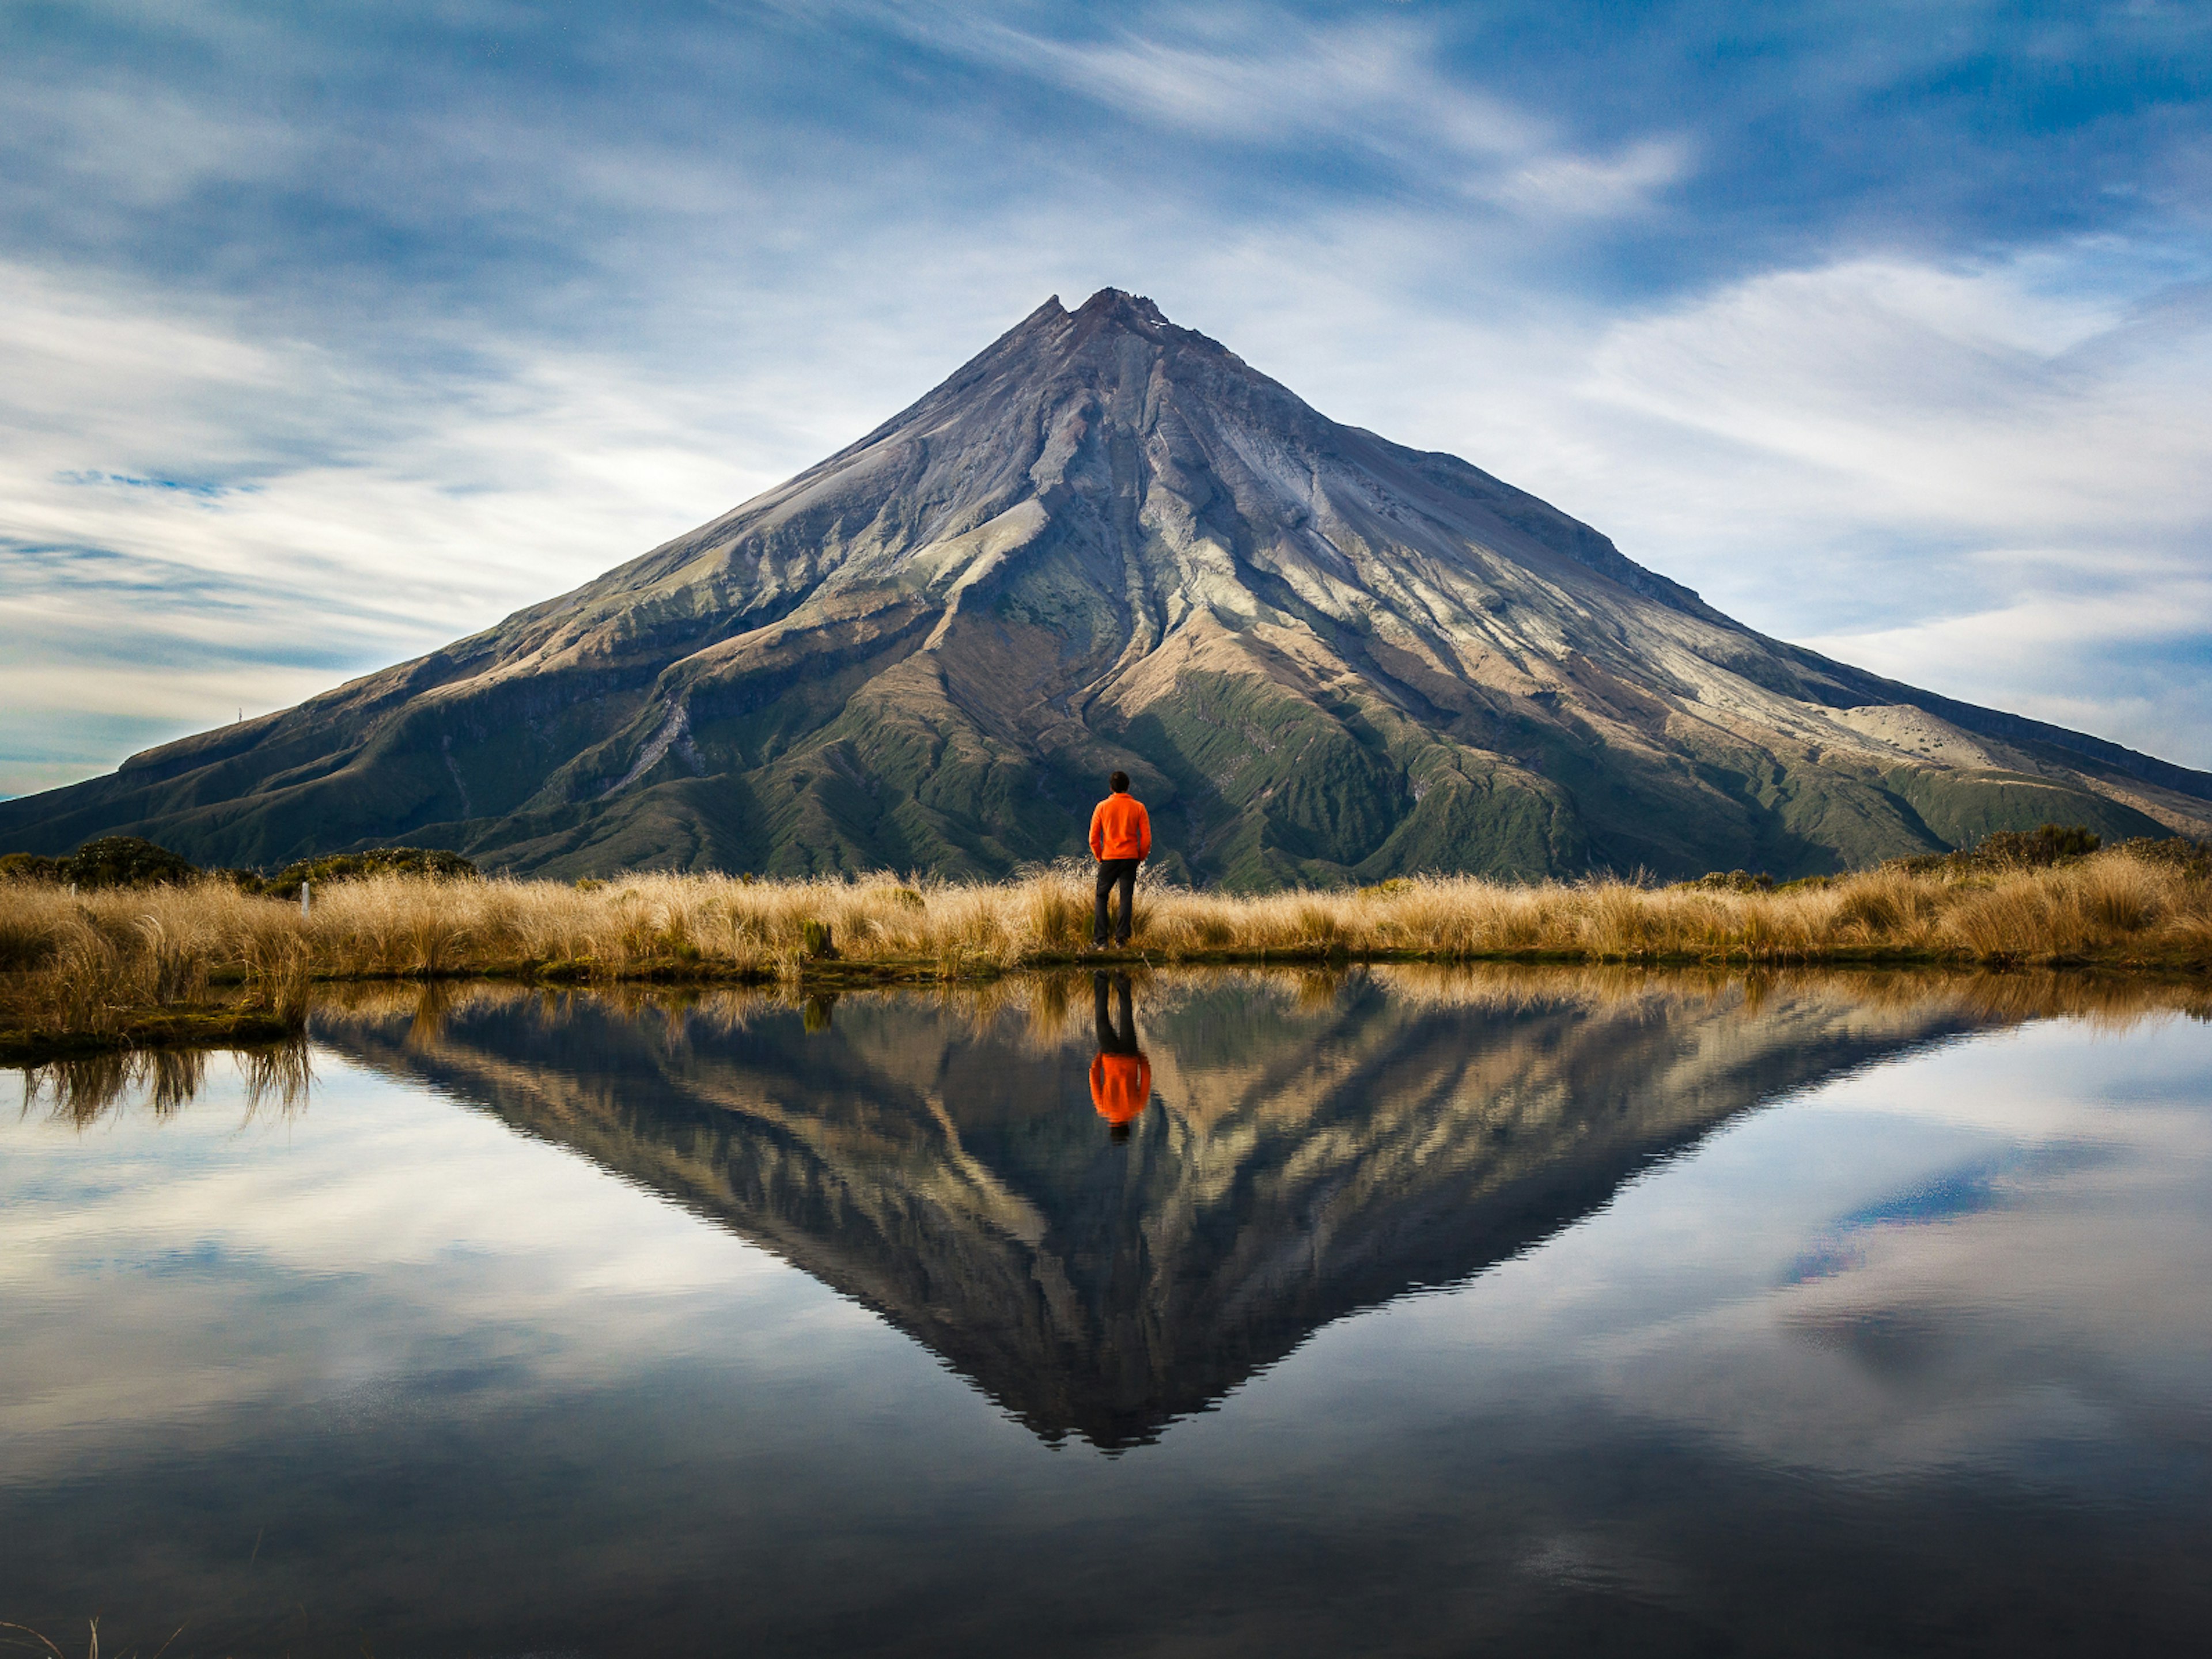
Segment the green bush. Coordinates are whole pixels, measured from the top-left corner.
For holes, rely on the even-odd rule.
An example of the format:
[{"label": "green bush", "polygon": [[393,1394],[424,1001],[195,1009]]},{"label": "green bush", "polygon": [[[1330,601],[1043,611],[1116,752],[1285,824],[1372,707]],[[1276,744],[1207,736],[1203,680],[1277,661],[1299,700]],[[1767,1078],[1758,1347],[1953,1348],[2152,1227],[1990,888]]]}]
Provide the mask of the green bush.
[{"label": "green bush", "polygon": [[138,836],[118,836],[98,838],[82,844],[68,858],[60,861],[59,879],[88,889],[185,884],[198,874],[198,867],[179,854]]},{"label": "green bush", "polygon": [[[2033,831],[1995,831],[1969,848],[1942,854],[1920,854],[1887,860],[1881,868],[1914,875],[1948,874],[1954,876],[1984,874],[2019,869],[2045,868],[2083,858],[2100,849],[2100,836],[2081,825],[2064,826],[2046,823]],[[2142,857],[2143,848],[2162,846],[2164,842],[2143,839],[2124,843],[2126,849]]]},{"label": "green bush", "polygon": [[272,878],[238,867],[202,871],[180,855],[139,836],[106,836],[86,842],[72,854],[60,860],[23,852],[0,855],[0,879],[72,884],[85,890],[185,883],[203,874],[228,881],[243,891],[295,899],[302,880],[321,884],[375,874],[402,873],[450,879],[477,878],[480,872],[471,861],[447,850],[393,847],[295,861]]},{"label": "green bush", "polygon": [[1765,872],[1752,872],[1738,869],[1725,872],[1710,872],[1694,881],[1680,884],[1684,887],[1698,890],[1728,891],[1740,893],[1769,892],[1775,889],[1774,878]]},{"label": "green bush", "polygon": [[1984,837],[1964,855],[1979,867],[2045,867],[2096,852],[2101,844],[2100,836],[2083,826],[2063,826],[2046,823],[2033,831],[1996,831]]},{"label": "green bush", "polygon": [[403,874],[449,879],[477,879],[481,873],[472,862],[447,850],[390,847],[296,861],[260,884],[260,890],[279,898],[296,898],[303,880],[319,887],[345,880],[383,874]]}]

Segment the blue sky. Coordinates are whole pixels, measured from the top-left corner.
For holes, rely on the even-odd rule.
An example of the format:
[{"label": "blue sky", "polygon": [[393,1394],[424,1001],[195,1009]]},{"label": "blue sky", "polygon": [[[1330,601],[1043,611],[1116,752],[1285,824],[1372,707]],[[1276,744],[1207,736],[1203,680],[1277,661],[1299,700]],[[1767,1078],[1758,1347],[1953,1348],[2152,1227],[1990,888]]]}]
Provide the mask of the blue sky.
[{"label": "blue sky", "polygon": [[2212,7],[2127,4],[902,4],[0,3],[0,795],[91,776],[150,743],[300,697],[481,627],[710,517],[859,434],[1056,291],[1071,303],[1108,283],[1146,294],[1337,417],[1468,459],[1550,499],[1747,623],[1905,679],[2212,765]]}]

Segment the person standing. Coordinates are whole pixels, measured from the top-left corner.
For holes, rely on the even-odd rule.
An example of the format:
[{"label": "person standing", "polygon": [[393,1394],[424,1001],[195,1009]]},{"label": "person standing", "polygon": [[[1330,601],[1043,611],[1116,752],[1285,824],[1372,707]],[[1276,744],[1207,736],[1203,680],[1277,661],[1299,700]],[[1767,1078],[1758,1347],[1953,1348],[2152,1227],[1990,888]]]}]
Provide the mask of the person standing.
[{"label": "person standing", "polygon": [[1103,948],[1109,943],[1109,898],[1115,888],[1119,888],[1119,917],[1114,943],[1126,947],[1132,935],[1133,890],[1138,868],[1151,852],[1152,838],[1147,810],[1129,793],[1130,781],[1127,774],[1118,770],[1110,775],[1109,796],[1094,809],[1088,842],[1097,860],[1093,948]]}]

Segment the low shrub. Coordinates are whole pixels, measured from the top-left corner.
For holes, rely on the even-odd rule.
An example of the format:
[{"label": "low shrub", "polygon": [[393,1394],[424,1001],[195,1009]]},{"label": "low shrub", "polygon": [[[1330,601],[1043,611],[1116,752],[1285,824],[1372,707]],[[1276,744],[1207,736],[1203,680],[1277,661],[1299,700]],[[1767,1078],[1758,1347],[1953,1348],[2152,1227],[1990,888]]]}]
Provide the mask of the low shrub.
[{"label": "low shrub", "polygon": [[1726,872],[1709,872],[1693,881],[1680,884],[1682,888],[1701,890],[1742,893],[1769,892],[1776,889],[1774,878],[1765,872],[1750,872],[1740,868]]},{"label": "low shrub", "polygon": [[178,854],[138,836],[116,836],[99,838],[82,844],[67,859],[59,860],[59,878],[86,890],[183,884],[199,875],[198,868]]},{"label": "low shrub", "polygon": [[1963,855],[1980,867],[2045,868],[2065,861],[2083,858],[2100,848],[2101,838],[2083,826],[2064,826],[2046,823],[2033,831],[1996,831],[1984,837]]},{"label": "low shrub", "polygon": [[428,877],[443,879],[479,879],[480,872],[474,862],[447,850],[403,847],[370,849],[295,861],[272,877],[261,880],[255,890],[279,898],[296,898],[302,881],[319,888],[336,883],[374,876],[394,875]]}]

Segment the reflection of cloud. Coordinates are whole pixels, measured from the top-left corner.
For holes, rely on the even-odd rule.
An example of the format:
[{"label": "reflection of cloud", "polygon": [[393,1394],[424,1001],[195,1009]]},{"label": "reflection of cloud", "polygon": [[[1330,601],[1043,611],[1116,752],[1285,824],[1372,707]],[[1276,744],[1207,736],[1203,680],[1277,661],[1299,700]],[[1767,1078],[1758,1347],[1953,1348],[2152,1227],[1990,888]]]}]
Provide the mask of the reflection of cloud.
[{"label": "reflection of cloud", "polygon": [[[813,1291],[783,1265],[660,1204],[581,1159],[515,1138],[504,1126],[434,1097],[363,1080],[325,1057],[314,1099],[302,1116],[246,1120],[221,1085],[174,1118],[125,1113],[86,1133],[37,1119],[6,1125],[0,1224],[0,1283],[10,1315],[0,1420],[18,1479],[83,1457],[88,1447],[124,1447],[164,1424],[264,1399],[349,1395],[451,1369],[464,1350],[478,1410],[501,1409],[631,1372],[637,1355],[696,1351],[701,1301],[743,1295],[757,1317],[806,1342],[869,1325],[866,1317]],[[76,1302],[88,1273],[100,1278],[100,1317],[86,1322]]]},{"label": "reflection of cloud", "polygon": [[[1665,1170],[1624,1189],[1609,1208],[1457,1293],[1401,1305],[1352,1330],[1319,1337],[1308,1361],[1364,1389],[1388,1370],[1404,1380],[1366,1405],[1381,1415],[1420,1405],[1442,1414],[1468,1401],[1547,1399],[1618,1457],[1655,1446],[1692,1460],[1688,1489],[1741,1480],[1852,1483],[1994,1479],[1997,1492],[2085,1486],[2106,1498],[2142,1470],[2167,1468],[2176,1424],[2190,1420],[2212,1352],[2201,1303],[2212,1262],[2202,1194],[2212,1161],[2212,1118],[2203,1109],[2212,1038],[2197,1024],[2143,1024],[2118,1037],[2063,1019],[1978,1037],[1837,1080],[1729,1127]],[[1832,1273],[1791,1284],[1788,1271],[1826,1240],[1850,1249]],[[1981,1170],[2005,1172],[1980,1203]],[[1839,1231],[1838,1216],[1869,1224]]]},{"label": "reflection of cloud", "polygon": [[[1974,1462],[2031,1484],[2054,1478],[2040,1451],[2052,1443],[2150,1441],[2178,1381],[2212,1358],[2198,1304],[2212,1254],[2200,1206],[2203,1171],[2212,1162],[2212,1127],[2200,1110],[2162,1097],[2201,1087],[2203,1034],[2180,1026],[2146,1029],[2121,1048],[2063,1025],[1960,1047],[1837,1084],[1731,1136],[1746,1200],[1793,1166],[1821,1168],[1807,1183],[1844,1197],[1832,1224],[1774,1228],[1771,1276],[1759,1278],[1757,1214],[1713,1237],[1707,1249],[1742,1257],[1748,1270],[1734,1291],[1653,1323],[1628,1324],[1594,1345],[1613,1408],[1770,1463],[1847,1476],[1893,1476]],[[1678,1273],[1692,1273],[1699,1247],[1691,1232],[1672,1231]],[[1676,1206],[1729,1201],[1710,1189],[1676,1193]],[[1959,1157],[1962,1133],[1982,1147]]]},{"label": "reflection of cloud", "polygon": [[1781,1283],[1792,1285],[1833,1276],[1866,1265],[1866,1233],[1875,1229],[1948,1224],[2019,1200],[2033,1183],[2049,1181],[2091,1166],[2112,1154],[2107,1148],[2063,1143],[2009,1150],[1930,1174],[1903,1189],[1861,1206],[1838,1218],[1826,1235],[1815,1242],[1784,1271]]}]

